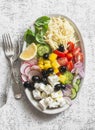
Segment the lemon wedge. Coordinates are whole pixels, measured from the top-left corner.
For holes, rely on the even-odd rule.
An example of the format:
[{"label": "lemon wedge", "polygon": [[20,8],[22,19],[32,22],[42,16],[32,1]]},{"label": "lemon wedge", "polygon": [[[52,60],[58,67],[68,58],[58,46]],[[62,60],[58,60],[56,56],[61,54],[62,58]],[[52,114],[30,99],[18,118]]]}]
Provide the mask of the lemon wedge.
[{"label": "lemon wedge", "polygon": [[37,52],[37,45],[36,47],[35,43],[33,43],[27,47],[20,55],[20,59],[25,60],[30,60],[34,58],[36,56]]}]

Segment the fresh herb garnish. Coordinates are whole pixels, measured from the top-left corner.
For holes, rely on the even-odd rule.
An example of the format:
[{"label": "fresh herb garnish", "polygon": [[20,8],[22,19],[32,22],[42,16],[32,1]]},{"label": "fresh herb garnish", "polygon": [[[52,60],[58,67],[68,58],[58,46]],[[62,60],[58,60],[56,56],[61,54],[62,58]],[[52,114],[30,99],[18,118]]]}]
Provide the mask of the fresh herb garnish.
[{"label": "fresh herb garnish", "polygon": [[46,25],[49,23],[50,19],[50,18],[46,16],[43,16],[39,18],[35,21],[35,25],[37,26],[41,26]]},{"label": "fresh herb garnish", "polygon": [[32,32],[33,31],[29,29],[25,32],[24,36],[24,40],[29,44],[30,44],[35,41],[35,34],[36,33]]},{"label": "fresh herb garnish", "polygon": [[34,27],[35,25],[35,32],[33,32],[33,31],[29,29],[25,32],[24,36],[24,40],[29,44],[32,44],[30,43],[34,42],[42,44],[45,44],[44,36],[48,28],[48,24],[50,20],[50,18],[46,16],[43,16],[39,18],[35,21]]}]

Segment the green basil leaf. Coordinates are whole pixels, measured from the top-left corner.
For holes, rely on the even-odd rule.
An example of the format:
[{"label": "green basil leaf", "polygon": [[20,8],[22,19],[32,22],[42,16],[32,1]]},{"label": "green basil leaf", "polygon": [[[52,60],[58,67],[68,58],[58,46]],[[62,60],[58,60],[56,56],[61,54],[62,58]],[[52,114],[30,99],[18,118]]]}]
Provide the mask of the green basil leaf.
[{"label": "green basil leaf", "polygon": [[37,26],[41,26],[49,23],[50,19],[50,18],[46,16],[43,16],[39,18],[35,21],[35,25]]},{"label": "green basil leaf", "polygon": [[24,40],[29,44],[30,44],[35,41],[35,33],[33,32],[29,29],[25,32],[24,36]]}]

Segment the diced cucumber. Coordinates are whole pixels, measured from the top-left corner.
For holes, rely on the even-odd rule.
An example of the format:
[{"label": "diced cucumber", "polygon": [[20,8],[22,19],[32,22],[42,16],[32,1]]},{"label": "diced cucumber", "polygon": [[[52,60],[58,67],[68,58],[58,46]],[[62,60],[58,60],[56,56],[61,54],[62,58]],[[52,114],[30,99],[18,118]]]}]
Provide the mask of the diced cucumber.
[{"label": "diced cucumber", "polygon": [[73,87],[76,91],[77,92],[78,92],[80,87],[79,86],[79,85],[75,83],[73,86]]},{"label": "diced cucumber", "polygon": [[38,56],[42,56],[46,53],[50,53],[51,50],[49,46],[44,44],[43,46],[42,44],[38,46],[37,52]]},{"label": "diced cucumber", "polygon": [[77,93],[75,89],[73,87],[71,90],[71,99],[73,100],[77,95]]},{"label": "diced cucumber", "polygon": [[77,79],[76,84],[79,85],[80,85],[81,81],[80,79]]}]

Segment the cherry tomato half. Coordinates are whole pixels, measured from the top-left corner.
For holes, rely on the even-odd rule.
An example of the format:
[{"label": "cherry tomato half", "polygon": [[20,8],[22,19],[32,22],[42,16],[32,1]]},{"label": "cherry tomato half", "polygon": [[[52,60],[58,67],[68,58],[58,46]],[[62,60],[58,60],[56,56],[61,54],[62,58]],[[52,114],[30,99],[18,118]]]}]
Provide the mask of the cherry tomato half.
[{"label": "cherry tomato half", "polygon": [[59,58],[57,59],[58,63],[62,66],[66,66],[68,64],[68,60],[65,56],[64,58]]},{"label": "cherry tomato half", "polygon": [[72,53],[67,53],[66,56],[69,61],[73,59],[73,57]]},{"label": "cherry tomato half", "polygon": [[83,54],[84,53],[80,52],[76,55],[75,56],[75,62],[81,61],[82,63],[84,58],[83,55]]},{"label": "cherry tomato half", "polygon": [[67,68],[70,72],[74,67],[74,65],[72,61],[69,61],[67,65]]},{"label": "cherry tomato half", "polygon": [[81,50],[80,47],[75,47],[73,51],[73,54],[74,56],[78,54],[80,51]]},{"label": "cherry tomato half", "polygon": [[74,49],[74,43],[72,42],[68,42],[68,49],[71,53]]}]

